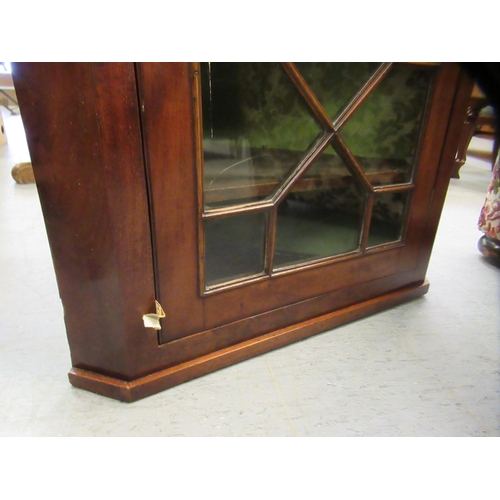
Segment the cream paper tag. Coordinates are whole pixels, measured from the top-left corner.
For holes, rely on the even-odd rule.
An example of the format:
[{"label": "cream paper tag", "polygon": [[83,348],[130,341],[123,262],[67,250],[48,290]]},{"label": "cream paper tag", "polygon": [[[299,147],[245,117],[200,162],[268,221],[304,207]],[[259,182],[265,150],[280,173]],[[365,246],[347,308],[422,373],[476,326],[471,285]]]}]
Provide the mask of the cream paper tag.
[{"label": "cream paper tag", "polygon": [[155,300],[156,314],[146,314],[142,317],[144,324],[145,328],[152,328],[157,330],[161,330],[160,319],[165,317],[166,315],[158,301]]}]

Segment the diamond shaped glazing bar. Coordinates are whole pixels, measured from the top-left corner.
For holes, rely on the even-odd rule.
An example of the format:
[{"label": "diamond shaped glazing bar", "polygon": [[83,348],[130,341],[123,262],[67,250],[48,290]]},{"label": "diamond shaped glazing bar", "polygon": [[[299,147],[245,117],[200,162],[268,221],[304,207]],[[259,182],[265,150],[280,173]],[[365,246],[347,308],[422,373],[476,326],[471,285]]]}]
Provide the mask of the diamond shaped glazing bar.
[{"label": "diamond shaped glazing bar", "polygon": [[293,63],[281,63],[281,67],[285,73],[290,79],[309,107],[311,111],[321,127],[326,131],[334,132],[333,123],[322,105],[296,67]]},{"label": "diamond shaped glazing bar", "polygon": [[352,99],[338,117],[333,121],[333,129],[338,133],[342,127],[351,116],[378,85],[382,80],[391,68],[393,63],[382,63],[380,66],[357,94]]}]

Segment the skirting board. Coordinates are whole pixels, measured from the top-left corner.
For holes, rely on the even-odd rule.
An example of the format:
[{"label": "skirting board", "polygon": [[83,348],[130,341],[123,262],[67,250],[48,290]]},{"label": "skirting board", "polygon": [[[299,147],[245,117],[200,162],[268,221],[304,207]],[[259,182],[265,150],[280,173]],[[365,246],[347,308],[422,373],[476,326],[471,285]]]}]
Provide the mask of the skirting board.
[{"label": "skirting board", "polygon": [[287,345],[333,328],[362,318],[414,299],[427,293],[429,286],[428,281],[423,284],[412,286],[317,317],[255,338],[178,365],[151,374],[132,381],[126,381],[73,367],[68,374],[71,385],[76,387],[125,402],[132,402],[152,395],[182,383],[256,356]]}]

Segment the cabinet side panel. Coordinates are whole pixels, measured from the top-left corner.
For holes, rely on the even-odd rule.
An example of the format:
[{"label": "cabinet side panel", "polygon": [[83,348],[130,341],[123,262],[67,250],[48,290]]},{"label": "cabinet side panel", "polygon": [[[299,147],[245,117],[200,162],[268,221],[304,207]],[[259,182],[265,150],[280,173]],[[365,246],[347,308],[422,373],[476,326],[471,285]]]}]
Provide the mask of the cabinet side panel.
[{"label": "cabinet side panel", "polygon": [[45,63],[19,63],[14,66],[14,77],[54,263],[59,290],[65,313],[65,319],[73,366],[131,380],[142,372],[145,356],[142,345],[145,335],[155,336],[154,331],[145,331],[141,315],[154,310],[154,292],[151,241],[134,68],[133,64]]},{"label": "cabinet side panel", "polygon": [[424,235],[422,239],[418,261],[414,274],[414,280],[422,279],[426,274],[441,215],[444,205],[449,184],[453,171],[461,133],[474,83],[465,70],[454,64],[453,70],[456,74],[455,91],[452,106],[449,117],[448,126],[441,151],[441,155],[431,197],[429,202]]}]

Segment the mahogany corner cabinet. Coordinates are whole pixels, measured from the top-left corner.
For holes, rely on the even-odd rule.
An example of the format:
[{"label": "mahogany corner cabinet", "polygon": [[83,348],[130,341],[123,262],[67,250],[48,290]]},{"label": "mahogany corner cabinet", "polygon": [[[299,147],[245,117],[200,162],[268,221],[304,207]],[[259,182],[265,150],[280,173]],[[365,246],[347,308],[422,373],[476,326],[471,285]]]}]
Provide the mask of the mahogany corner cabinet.
[{"label": "mahogany corner cabinet", "polygon": [[133,401],[235,363],[421,296],[429,290],[425,275],[455,157],[472,84],[458,64],[449,63],[16,63],[13,72],[63,307],[72,363],[68,378],[74,386],[123,401]]}]

